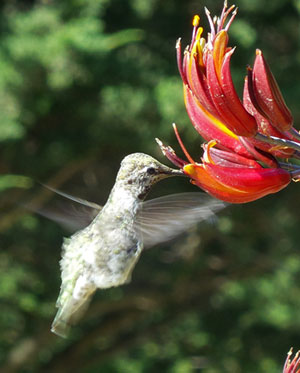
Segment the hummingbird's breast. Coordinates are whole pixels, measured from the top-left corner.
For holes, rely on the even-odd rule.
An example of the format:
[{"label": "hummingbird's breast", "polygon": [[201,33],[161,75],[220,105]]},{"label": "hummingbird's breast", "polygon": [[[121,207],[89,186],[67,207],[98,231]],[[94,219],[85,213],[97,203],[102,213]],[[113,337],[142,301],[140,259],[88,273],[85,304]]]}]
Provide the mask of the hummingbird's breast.
[{"label": "hummingbird's breast", "polygon": [[136,216],[139,205],[138,201],[125,193],[123,195],[111,196],[116,198],[110,198],[100,213],[95,219],[90,226],[91,233],[90,244],[86,253],[86,261],[93,269],[93,278],[97,287],[103,288],[115,286],[125,283],[129,279],[134,266],[139,258],[143,247],[141,235],[136,228]]}]

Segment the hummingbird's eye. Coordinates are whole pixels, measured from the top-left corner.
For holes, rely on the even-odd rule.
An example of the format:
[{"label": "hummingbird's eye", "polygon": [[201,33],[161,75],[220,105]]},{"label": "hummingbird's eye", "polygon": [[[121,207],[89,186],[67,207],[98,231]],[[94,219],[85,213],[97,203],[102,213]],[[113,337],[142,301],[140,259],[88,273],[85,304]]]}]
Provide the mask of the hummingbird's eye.
[{"label": "hummingbird's eye", "polygon": [[155,168],[151,167],[150,166],[147,170],[147,173],[150,175],[154,175],[156,172]]}]

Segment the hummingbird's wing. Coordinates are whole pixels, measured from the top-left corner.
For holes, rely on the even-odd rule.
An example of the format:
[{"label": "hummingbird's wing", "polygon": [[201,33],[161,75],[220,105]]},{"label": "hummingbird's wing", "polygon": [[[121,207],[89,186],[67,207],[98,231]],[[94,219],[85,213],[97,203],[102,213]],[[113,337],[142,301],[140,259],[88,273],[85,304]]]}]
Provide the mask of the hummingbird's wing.
[{"label": "hummingbird's wing", "polygon": [[75,205],[70,203],[68,206],[62,204],[59,208],[31,208],[29,204],[23,206],[31,211],[32,210],[40,215],[52,220],[60,224],[66,228],[71,231],[76,231],[85,227],[90,224],[97,214],[101,211],[102,207],[96,203],[85,200],[66,193],[44,184],[40,184],[44,187],[59,195],[80,205],[80,206]]},{"label": "hummingbird's wing", "polygon": [[171,239],[179,235],[197,223],[214,217],[216,212],[225,207],[225,203],[215,199],[207,194],[199,192],[193,193],[182,193],[170,195],[150,200],[144,202],[138,214],[137,223],[143,237],[144,247],[147,248]]},{"label": "hummingbird's wing", "polygon": [[85,200],[66,193],[47,185],[43,184],[42,184],[44,187],[48,189],[57,194],[61,195],[61,196],[78,203],[84,205],[93,209],[95,209],[99,212],[101,210],[102,206],[101,206],[96,203]]},{"label": "hummingbird's wing", "polygon": [[83,206],[77,207],[72,205],[67,207],[65,206],[58,208],[53,209],[49,208],[43,208],[35,210],[35,214],[36,213],[59,224],[65,228],[72,233],[84,228],[88,226],[100,211]]}]

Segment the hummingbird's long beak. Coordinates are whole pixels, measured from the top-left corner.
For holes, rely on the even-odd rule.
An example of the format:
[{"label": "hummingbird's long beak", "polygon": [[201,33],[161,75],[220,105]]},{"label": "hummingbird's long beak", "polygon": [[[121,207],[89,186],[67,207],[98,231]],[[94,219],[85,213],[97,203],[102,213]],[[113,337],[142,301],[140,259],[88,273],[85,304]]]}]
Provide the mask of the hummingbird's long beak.
[{"label": "hummingbird's long beak", "polygon": [[174,169],[164,166],[162,170],[161,170],[163,175],[164,174],[170,176],[183,176],[187,177],[187,175],[181,170]]}]

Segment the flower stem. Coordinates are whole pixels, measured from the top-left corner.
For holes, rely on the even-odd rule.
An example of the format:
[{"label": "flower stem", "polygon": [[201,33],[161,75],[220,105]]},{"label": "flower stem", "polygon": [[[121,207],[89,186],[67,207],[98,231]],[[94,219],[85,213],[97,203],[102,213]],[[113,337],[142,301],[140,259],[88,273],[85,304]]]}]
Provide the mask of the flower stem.
[{"label": "flower stem", "polygon": [[290,174],[293,179],[293,181],[300,181],[300,171],[298,170],[292,170],[294,171],[289,171]]},{"label": "flower stem", "polygon": [[265,155],[256,149],[245,137],[239,136],[239,138],[242,143],[248,152],[254,156],[254,158],[260,161],[264,164],[269,166],[270,167],[277,167],[277,162],[275,158],[270,155],[269,156]]},{"label": "flower stem", "polygon": [[289,148],[300,151],[300,143],[299,143],[295,141],[284,139],[272,136],[267,136],[260,133],[257,133],[255,136],[256,139],[270,144],[277,145],[282,147]]},{"label": "flower stem", "polygon": [[298,151],[297,151],[293,154],[293,158],[296,159],[298,159],[299,161],[300,157],[300,152]]},{"label": "flower stem", "polygon": [[300,133],[293,127],[291,127],[289,131],[290,134],[298,140],[300,140]]},{"label": "flower stem", "polygon": [[300,167],[299,165],[291,164],[293,163],[278,162],[278,165],[282,168],[288,171],[294,171],[299,173],[300,171]]}]

